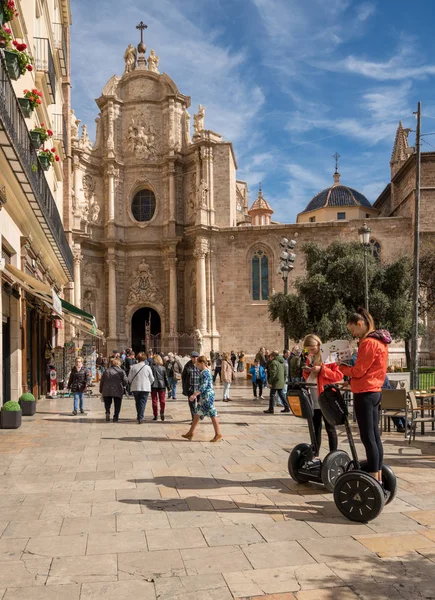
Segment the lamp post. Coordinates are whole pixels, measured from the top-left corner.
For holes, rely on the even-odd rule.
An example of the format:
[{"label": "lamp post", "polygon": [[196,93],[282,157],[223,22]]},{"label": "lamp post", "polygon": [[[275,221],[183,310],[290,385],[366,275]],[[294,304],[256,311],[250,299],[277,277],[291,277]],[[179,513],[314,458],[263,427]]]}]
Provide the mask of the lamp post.
[{"label": "lamp post", "polygon": [[365,281],[365,309],[369,312],[369,301],[368,278],[368,249],[370,246],[370,239],[371,229],[367,225],[365,221],[362,227],[358,231],[360,241],[364,248],[364,259]]},{"label": "lamp post", "polygon": [[[296,240],[289,240],[286,238],[282,238],[280,242],[281,253],[280,256],[280,262],[278,272],[282,277],[284,285],[284,295],[288,295],[288,277],[290,272],[294,267],[294,262],[297,255],[290,251],[293,250],[296,244]],[[288,346],[288,333],[286,324],[284,324],[284,351]]]}]

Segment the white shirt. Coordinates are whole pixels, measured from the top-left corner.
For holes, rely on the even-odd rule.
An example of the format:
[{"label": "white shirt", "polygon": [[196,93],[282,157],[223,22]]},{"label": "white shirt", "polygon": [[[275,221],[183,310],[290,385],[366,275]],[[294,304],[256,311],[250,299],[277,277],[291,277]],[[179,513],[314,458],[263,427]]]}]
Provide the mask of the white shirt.
[{"label": "white shirt", "polygon": [[151,369],[145,362],[141,362],[131,366],[129,373],[128,380],[131,385],[130,388],[131,392],[138,391],[151,392],[151,385],[154,381],[154,377]]}]

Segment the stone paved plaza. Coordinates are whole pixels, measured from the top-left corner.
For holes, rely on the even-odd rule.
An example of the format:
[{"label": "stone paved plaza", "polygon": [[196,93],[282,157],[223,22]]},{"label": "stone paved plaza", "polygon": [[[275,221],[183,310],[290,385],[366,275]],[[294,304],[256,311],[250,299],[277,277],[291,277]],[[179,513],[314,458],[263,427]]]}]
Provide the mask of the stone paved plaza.
[{"label": "stone paved plaza", "polygon": [[[423,599],[435,598],[435,447],[429,434],[408,448],[401,434],[385,434],[386,459],[399,477],[399,495],[377,520],[365,525],[341,519],[330,494],[320,487],[294,484],[287,472],[288,449],[307,438],[306,423],[289,415],[263,415],[266,404],[252,401],[249,387],[239,382],[233,393],[233,403],[221,403],[222,389],[216,388],[224,442],[211,445],[212,423],[201,423],[196,440],[189,442],[179,438],[187,429],[188,408],[184,399],[168,402],[166,423],[151,423],[151,405],[147,405],[147,422],[139,427],[134,421],[134,400],[124,399],[120,423],[105,423],[102,404],[97,397],[87,401],[87,414],[82,418],[70,416],[72,400],[40,401],[37,416],[24,419],[20,430],[1,432],[0,598],[4,600],[121,600],[135,598],[146,600],[220,600],[256,598],[279,600]],[[340,432],[341,443],[344,447],[344,432]]]}]

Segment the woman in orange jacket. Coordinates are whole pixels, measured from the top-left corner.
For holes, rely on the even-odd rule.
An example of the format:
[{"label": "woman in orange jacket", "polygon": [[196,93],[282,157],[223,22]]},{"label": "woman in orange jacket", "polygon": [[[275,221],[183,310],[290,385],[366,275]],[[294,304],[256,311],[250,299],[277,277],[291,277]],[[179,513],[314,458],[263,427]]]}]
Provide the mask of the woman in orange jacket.
[{"label": "woman in orange jacket", "polygon": [[306,365],[303,369],[302,374],[305,380],[310,383],[317,383],[317,388],[313,387],[309,389],[314,405],[314,412],[313,421],[317,443],[318,452],[320,451],[322,426],[322,417],[325,424],[325,428],[328,436],[329,444],[329,448],[331,452],[337,450],[338,440],[335,427],[329,424],[322,416],[318,401],[318,396],[323,392],[325,385],[337,382],[343,380],[343,374],[336,363],[328,364],[322,363],[321,346],[321,341],[318,336],[311,334],[305,337],[303,345],[305,350],[308,354]]},{"label": "woman in orange jacket", "polygon": [[348,329],[353,336],[359,339],[358,354],[355,365],[351,366],[341,363],[340,368],[344,375],[348,376],[354,397],[354,408],[362,442],[365,447],[368,465],[368,472],[376,479],[382,483],[383,448],[379,430],[379,414],[381,398],[381,391],[386,375],[388,363],[388,345],[393,340],[387,330],[375,330],[373,317],[364,308],[359,308],[356,312],[350,315],[347,322]]}]

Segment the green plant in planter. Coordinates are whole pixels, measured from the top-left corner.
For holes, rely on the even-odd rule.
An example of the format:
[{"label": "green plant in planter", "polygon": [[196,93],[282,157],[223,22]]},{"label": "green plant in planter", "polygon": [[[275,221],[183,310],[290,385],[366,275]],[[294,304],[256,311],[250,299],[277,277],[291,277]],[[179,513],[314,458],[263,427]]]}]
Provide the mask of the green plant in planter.
[{"label": "green plant in planter", "polygon": [[8,401],[2,405],[2,411],[9,412],[16,412],[21,411],[21,407],[17,401]]},{"label": "green plant in planter", "polygon": [[24,393],[20,396],[19,403],[21,407],[23,416],[33,416],[36,412],[36,401],[34,395],[28,392]]},{"label": "green plant in planter", "polygon": [[44,149],[39,151],[38,156],[39,160],[44,170],[48,170],[56,160],[57,163],[60,159],[56,152],[56,148],[51,149]]},{"label": "green plant in planter", "polygon": [[18,61],[19,65],[20,74],[23,75],[28,71],[32,71],[33,69],[32,62],[33,64],[33,57],[26,51],[28,46],[24,43],[20,43],[16,40],[12,40],[12,44],[15,48],[8,48],[5,52],[7,54],[15,56]]},{"label": "green plant in planter", "polygon": [[5,25],[1,26],[0,27],[0,48],[4,48],[11,42],[12,38],[12,32],[10,28],[9,28]]},{"label": "green plant in planter", "polygon": [[16,9],[14,0],[0,0],[0,18],[3,18],[2,22],[8,22],[12,21],[15,17],[20,15]]},{"label": "green plant in planter", "polygon": [[45,127],[44,123],[41,123],[41,125],[33,128],[30,133],[34,133],[32,132],[38,133],[41,140],[43,142],[47,141],[49,138],[53,136],[53,131]]},{"label": "green plant in planter", "polygon": [[31,402],[35,401],[35,398],[33,394],[28,392],[26,393],[24,393],[20,396],[19,401]]}]

